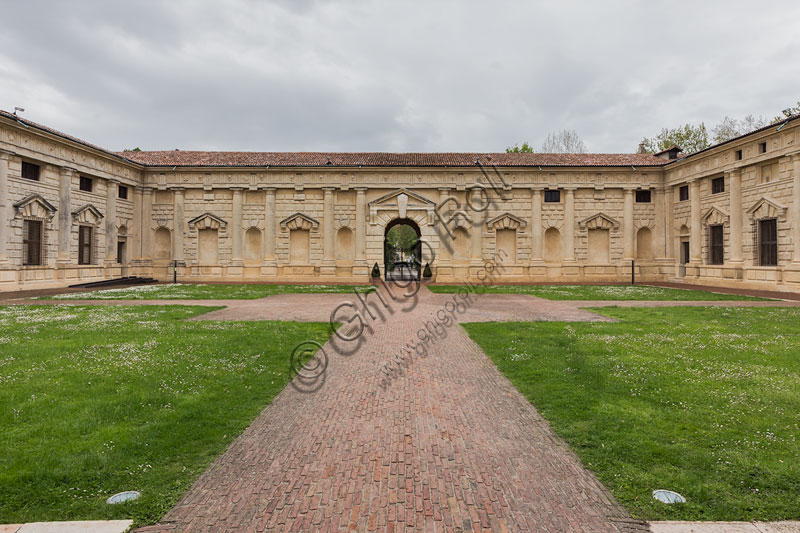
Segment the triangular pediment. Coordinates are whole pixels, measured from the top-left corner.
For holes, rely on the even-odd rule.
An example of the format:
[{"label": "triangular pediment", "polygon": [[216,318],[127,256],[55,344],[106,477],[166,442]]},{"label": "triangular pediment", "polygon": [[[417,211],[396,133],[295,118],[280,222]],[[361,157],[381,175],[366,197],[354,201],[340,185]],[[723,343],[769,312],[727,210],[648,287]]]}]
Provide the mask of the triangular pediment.
[{"label": "triangular pediment", "polygon": [[704,224],[709,225],[719,225],[727,223],[729,219],[728,215],[718,208],[716,207],[712,207],[702,216],[702,220]]},{"label": "triangular pediment", "polygon": [[518,217],[510,213],[504,213],[488,221],[487,224],[488,229],[493,230],[513,229],[524,228],[527,223],[524,219]]},{"label": "triangular pediment", "polygon": [[776,218],[785,214],[787,208],[765,197],[763,197],[752,206],[747,212],[753,219]]},{"label": "triangular pediment", "polygon": [[198,230],[205,229],[224,229],[228,223],[217,216],[207,212],[190,220],[188,224],[192,227]]},{"label": "triangular pediment", "polygon": [[103,217],[102,213],[94,206],[90,204],[86,204],[72,213],[73,221],[79,224],[90,225],[98,225]]},{"label": "triangular pediment", "polygon": [[17,215],[26,218],[32,218],[47,219],[52,218],[57,209],[39,194],[33,194],[26,197],[19,202],[13,204]]},{"label": "triangular pediment", "polygon": [[584,219],[579,222],[579,227],[584,227],[588,230],[595,229],[604,229],[609,230],[617,228],[619,226],[619,222],[615,219],[601,212]]},{"label": "triangular pediment", "polygon": [[426,206],[434,206],[435,202],[424,197],[405,188],[400,188],[376,199],[369,203],[370,206],[379,206],[388,204],[395,205],[399,203],[398,199],[401,195],[405,195],[408,201]]},{"label": "triangular pediment", "polygon": [[282,220],[280,223],[281,229],[296,230],[309,230],[313,229],[316,230],[319,226],[319,222],[316,220],[304,214],[298,212]]}]

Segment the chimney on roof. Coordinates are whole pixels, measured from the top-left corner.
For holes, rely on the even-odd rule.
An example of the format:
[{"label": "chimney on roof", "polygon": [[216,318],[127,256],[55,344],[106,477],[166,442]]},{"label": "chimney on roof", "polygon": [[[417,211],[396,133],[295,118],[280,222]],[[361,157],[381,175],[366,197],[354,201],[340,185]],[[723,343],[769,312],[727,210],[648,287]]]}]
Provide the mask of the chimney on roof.
[{"label": "chimney on roof", "polygon": [[678,154],[681,152],[681,148],[676,145],[673,146],[655,154],[655,156],[663,159],[674,160],[678,158]]},{"label": "chimney on roof", "polygon": [[645,147],[645,143],[644,142],[640,142],[638,148],[638,154],[646,154],[647,152],[647,151]]}]

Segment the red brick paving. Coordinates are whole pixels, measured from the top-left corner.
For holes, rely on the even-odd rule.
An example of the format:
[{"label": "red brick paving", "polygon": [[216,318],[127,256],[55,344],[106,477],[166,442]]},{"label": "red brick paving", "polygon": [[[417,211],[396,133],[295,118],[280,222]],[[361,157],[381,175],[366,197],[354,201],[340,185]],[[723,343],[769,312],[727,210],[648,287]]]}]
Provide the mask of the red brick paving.
[{"label": "red brick paving", "polygon": [[287,386],[253,423],[201,477],[161,523],[141,531],[348,531],[573,531],[588,532],[623,531],[638,527],[532,406],[456,324],[446,330],[446,337],[430,345],[427,356],[407,358],[408,367],[384,388],[382,368],[407,342],[417,339],[417,333],[451,296],[433,295],[424,289],[413,311],[401,312],[396,304],[387,322],[372,322],[373,332],[353,355],[338,355],[328,343],[329,361],[324,386],[310,394]]}]

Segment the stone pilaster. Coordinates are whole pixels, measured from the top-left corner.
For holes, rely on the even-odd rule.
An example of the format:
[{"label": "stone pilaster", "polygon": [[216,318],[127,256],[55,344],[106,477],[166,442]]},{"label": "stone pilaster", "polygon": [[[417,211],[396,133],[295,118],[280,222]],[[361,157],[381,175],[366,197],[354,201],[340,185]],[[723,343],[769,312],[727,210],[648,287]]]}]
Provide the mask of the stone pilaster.
[{"label": "stone pilaster", "polygon": [[624,188],[623,222],[623,260],[629,262],[635,258],[634,243],[635,243],[634,222],[634,190],[630,188]]},{"label": "stone pilaster", "polygon": [[242,254],[242,238],[243,194],[244,189],[240,187],[232,187],[233,196],[232,207],[232,223],[231,227],[232,245],[232,254],[231,259],[232,266],[241,266],[243,257]]},{"label": "stone pilaster", "polygon": [[334,195],[335,187],[323,187],[324,201],[323,226],[323,260],[320,269],[320,273],[324,275],[336,275],[335,252],[335,227],[334,204]]},{"label": "stone pilaster", "polygon": [[791,262],[800,264],[800,153],[796,153],[792,155],[793,183],[791,219],[793,253]]},{"label": "stone pilaster", "polygon": [[173,258],[177,261],[185,261],[185,256],[184,246],[185,226],[186,222],[184,212],[185,190],[183,187],[172,188],[173,194],[173,214],[174,218],[173,247]]},{"label": "stone pilaster", "polygon": [[439,267],[449,267],[452,259],[452,251],[454,244],[448,233],[448,229],[441,227],[449,222],[452,211],[452,203],[448,202],[452,187],[439,187],[439,206],[443,207],[442,220],[437,220],[437,233],[439,240],[437,263]]},{"label": "stone pilaster", "polygon": [[542,220],[542,193],[543,187],[531,189],[532,196],[531,225],[530,231],[532,248],[531,255],[531,261],[535,263],[543,263],[543,243]]},{"label": "stone pilaster", "polygon": [[106,247],[105,260],[106,266],[113,266],[116,262],[117,230],[116,222],[117,214],[117,199],[119,182],[115,180],[107,180],[106,189],[106,203],[105,226],[105,249]]},{"label": "stone pilaster", "polygon": [[690,181],[690,214],[691,225],[690,248],[690,264],[699,265],[702,261],[702,239],[700,189],[700,183],[698,179]]},{"label": "stone pilaster", "polygon": [[563,188],[565,189],[565,204],[564,227],[564,262],[575,262],[575,218],[574,197],[575,187]]},{"label": "stone pilaster", "polygon": [[0,264],[7,263],[8,259],[9,224],[11,215],[10,214],[11,209],[9,197],[9,182],[8,178],[9,174],[8,169],[9,157],[14,154],[10,152],[0,150]]},{"label": "stone pilaster", "polygon": [[[486,220],[486,214],[487,208],[481,211],[473,210],[473,223],[470,229],[470,241],[471,245],[470,258],[471,262],[477,265],[482,265],[482,238],[484,221]],[[473,196],[482,194],[484,187],[474,186],[471,193]]]},{"label": "stone pilaster", "polygon": [[729,200],[730,208],[730,262],[737,266],[743,264],[743,223],[741,170],[737,169],[727,174],[730,190],[730,196]]},{"label": "stone pilaster", "polygon": [[72,223],[71,218],[71,199],[72,179],[77,170],[67,167],[60,167],[59,192],[58,223],[58,248],[57,263],[63,266],[70,264],[71,260],[70,253]]},{"label": "stone pilaster", "polygon": [[142,187],[142,212],[139,227],[139,232],[141,235],[141,259],[145,261],[152,262],[153,256],[153,240],[152,217],[153,191],[153,187]]},{"label": "stone pilaster", "polygon": [[276,224],[275,205],[276,189],[271,187],[264,188],[265,194],[265,208],[264,231],[264,258],[262,264],[261,273],[267,275],[276,275],[277,273],[275,246],[276,238]]},{"label": "stone pilaster", "polygon": [[355,187],[356,195],[355,236],[355,259],[352,271],[352,275],[357,276],[365,276],[369,274],[369,266],[366,260],[366,218],[367,212],[366,191],[367,187]]},{"label": "stone pilaster", "polygon": [[142,219],[143,193],[142,188],[137,186],[133,188],[133,225],[130,247],[131,261],[137,264],[141,263],[142,253],[142,244],[143,240],[142,231]]},{"label": "stone pilaster", "polygon": [[668,226],[666,216],[666,195],[663,187],[657,187],[654,189],[655,195],[655,242],[656,250],[654,256],[657,260],[667,258],[667,238],[668,240],[667,230]]}]

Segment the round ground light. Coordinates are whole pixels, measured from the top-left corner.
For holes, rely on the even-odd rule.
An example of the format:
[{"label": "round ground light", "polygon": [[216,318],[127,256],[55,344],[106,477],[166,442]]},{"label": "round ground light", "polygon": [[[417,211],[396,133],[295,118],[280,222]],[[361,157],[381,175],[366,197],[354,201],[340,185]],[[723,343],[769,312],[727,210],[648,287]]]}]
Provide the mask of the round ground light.
[{"label": "round ground light", "polygon": [[125,491],[113,495],[109,497],[106,501],[107,504],[116,504],[134,500],[138,499],[140,497],[140,493],[137,491]]},{"label": "round ground light", "polygon": [[685,503],[686,499],[678,493],[673,491],[662,489],[657,489],[652,492],[653,498],[663,503],[670,504],[681,503]]}]

